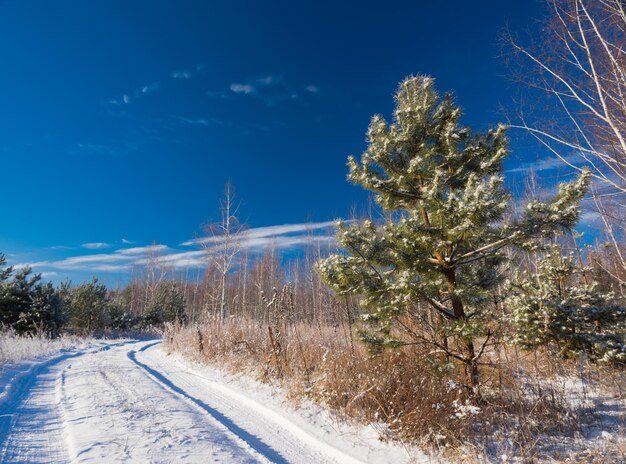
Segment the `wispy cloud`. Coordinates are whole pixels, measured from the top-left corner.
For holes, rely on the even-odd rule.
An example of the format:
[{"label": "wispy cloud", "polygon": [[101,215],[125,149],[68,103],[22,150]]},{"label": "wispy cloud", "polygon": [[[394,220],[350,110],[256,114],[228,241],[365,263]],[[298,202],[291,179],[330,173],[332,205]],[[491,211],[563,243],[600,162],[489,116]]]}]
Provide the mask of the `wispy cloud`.
[{"label": "wispy cloud", "polygon": [[158,82],[154,82],[152,83],[147,85],[143,87],[142,86],[141,93],[145,94],[156,91],[157,90],[160,88],[160,83]]},{"label": "wispy cloud", "polygon": [[[280,102],[300,99],[300,95],[299,91],[289,86],[281,76],[273,75],[267,75],[247,80],[244,82],[234,82],[230,84],[230,92],[237,94],[251,96],[260,99],[270,106],[275,105]],[[304,88],[307,93],[314,94],[319,92],[318,86],[313,85],[309,85]]]},{"label": "wispy cloud", "polygon": [[[201,268],[206,267],[208,257],[219,252],[224,236],[210,236],[187,241],[179,245],[183,247],[197,246],[202,249],[191,250],[172,248],[162,244],[116,249],[109,252],[75,256],[71,256],[61,260],[20,263],[16,267],[28,266],[48,272],[69,271],[104,272],[126,272],[135,267],[142,267],[156,260],[161,265],[172,269]],[[293,249],[311,244],[321,244],[334,247],[334,221],[312,223],[286,224],[248,229],[234,237],[240,250],[253,254],[259,254],[268,249],[284,250]],[[98,242],[83,244],[83,248],[92,249],[101,249],[110,245]]]},{"label": "wispy cloud", "polygon": [[55,277],[59,274],[56,272],[43,272],[41,273],[40,273],[42,278],[45,279],[52,278],[50,277]]},{"label": "wispy cloud", "polygon": [[[273,237],[289,234],[306,232],[311,233],[320,229],[333,228],[335,223],[334,221],[326,221],[326,222],[291,224],[278,225],[254,228],[242,231],[237,239],[242,240],[258,238]],[[211,243],[220,243],[223,239],[219,236],[212,236],[194,239],[184,242],[179,245],[186,246],[199,245]]]},{"label": "wispy cloud", "polygon": [[[160,81],[154,81],[136,88],[133,91],[127,92],[120,96],[115,98],[110,98],[102,103],[106,106],[118,106],[129,105],[137,99],[144,97],[148,94],[155,92],[161,89],[162,85]],[[203,64],[199,64],[192,68],[174,71],[169,73],[170,78],[188,80],[205,71],[207,67]]]},{"label": "wispy cloud", "polygon": [[155,81],[135,89],[134,91],[123,94],[121,97],[110,99],[104,104],[110,106],[119,106],[130,105],[134,101],[141,98],[146,96],[148,94],[155,92],[161,88],[161,82]]},{"label": "wispy cloud", "polygon": [[127,239],[123,238],[122,237],[121,242],[124,244],[132,244],[135,243]]},{"label": "wispy cloud", "polygon": [[172,118],[178,122],[187,125],[197,127],[205,127],[221,125],[220,121],[214,118],[203,117],[199,118],[193,118],[175,115],[172,115]]},{"label": "wispy cloud", "polygon": [[170,74],[172,78],[177,79],[189,79],[192,77],[191,72],[187,71],[188,70],[184,70],[182,71],[175,71],[171,73]]},{"label": "wispy cloud", "polygon": [[159,244],[155,244],[153,245],[121,249],[116,250],[115,253],[125,256],[142,255],[152,254],[165,252],[169,248],[165,245]]},{"label": "wispy cloud", "polygon": [[206,69],[206,65],[202,64],[198,64],[192,69],[186,69],[178,70],[174,71],[169,74],[173,79],[180,79],[187,80],[192,78],[198,74],[203,73]]},{"label": "wispy cloud", "polygon": [[29,266],[33,268],[43,268],[60,270],[99,271],[110,272],[127,270],[137,262],[145,259],[152,254],[156,254],[167,251],[168,247],[164,245],[149,245],[149,246],[130,248],[118,249],[108,253],[103,253],[75,256],[68,257],[64,259],[55,261],[42,261],[27,263],[21,263],[16,266],[22,267]]},{"label": "wispy cloud", "polygon": [[268,76],[261,77],[256,79],[256,82],[261,85],[267,86],[278,83],[283,80],[282,79],[276,76],[272,75],[268,75]]},{"label": "wispy cloud", "polygon": [[[547,171],[562,168],[568,169],[570,168],[564,161],[557,157],[545,157],[533,163],[526,163],[506,171],[508,173],[525,173]],[[569,163],[576,165],[581,162],[581,157],[577,155],[571,155],[564,158]]]},{"label": "wispy cloud", "polygon": [[101,242],[94,242],[92,243],[87,243],[81,244],[81,247],[87,249],[97,249],[108,248],[112,246],[112,245],[107,243]]},{"label": "wispy cloud", "polygon": [[230,90],[235,93],[252,94],[256,92],[256,88],[253,85],[249,84],[232,83],[230,86]]},{"label": "wispy cloud", "polygon": [[603,226],[603,222],[602,217],[599,212],[591,209],[586,209],[581,215],[578,225],[587,228],[596,228],[600,226]]},{"label": "wispy cloud", "polygon": [[[201,249],[197,251],[177,252],[160,256],[158,258],[158,263],[166,267],[171,267],[176,269],[185,268],[196,268],[205,266],[207,262],[207,253]],[[149,258],[144,258],[136,261],[134,264],[140,266],[149,264]]]}]

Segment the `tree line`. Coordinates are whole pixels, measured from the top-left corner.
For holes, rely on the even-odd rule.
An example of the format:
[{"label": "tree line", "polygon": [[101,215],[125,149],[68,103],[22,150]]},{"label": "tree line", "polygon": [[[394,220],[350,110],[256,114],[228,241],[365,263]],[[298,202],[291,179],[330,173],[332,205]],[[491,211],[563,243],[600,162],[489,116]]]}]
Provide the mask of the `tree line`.
[{"label": "tree line", "polygon": [[144,310],[139,314],[134,314],[129,310],[128,299],[128,291],[113,291],[95,278],[91,281],[74,286],[67,280],[56,286],[49,282],[43,282],[40,274],[34,274],[29,266],[15,270],[12,266],[7,267],[4,255],[0,254],[0,326],[11,329],[20,334],[40,334],[55,337],[64,332],[79,334],[91,334],[106,330],[144,329],[159,326],[166,322],[183,322],[185,317],[184,311],[185,307],[184,297],[179,285],[174,282],[159,287]]}]

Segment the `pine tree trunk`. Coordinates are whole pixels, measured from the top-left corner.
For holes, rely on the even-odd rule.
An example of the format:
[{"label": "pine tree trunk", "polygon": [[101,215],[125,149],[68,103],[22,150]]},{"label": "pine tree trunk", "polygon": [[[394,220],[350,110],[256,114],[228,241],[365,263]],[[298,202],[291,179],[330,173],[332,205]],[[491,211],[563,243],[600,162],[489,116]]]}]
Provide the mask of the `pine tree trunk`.
[{"label": "pine tree trunk", "polygon": [[[465,354],[464,358],[465,368],[465,374],[467,383],[475,393],[480,385],[480,379],[473,340],[469,339],[463,343]],[[443,272],[447,280],[448,290],[449,291],[455,320],[460,321],[467,321],[467,316],[464,310],[464,305],[462,300],[455,294],[456,288],[456,277],[454,269],[444,268]]]}]

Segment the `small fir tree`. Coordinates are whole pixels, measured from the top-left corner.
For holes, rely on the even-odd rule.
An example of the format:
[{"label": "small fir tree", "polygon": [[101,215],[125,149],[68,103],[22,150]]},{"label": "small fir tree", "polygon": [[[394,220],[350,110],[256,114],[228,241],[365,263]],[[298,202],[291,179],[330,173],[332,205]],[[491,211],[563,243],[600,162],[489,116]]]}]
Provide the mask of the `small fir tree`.
[{"label": "small fir tree", "polygon": [[71,312],[70,325],[73,330],[77,332],[84,332],[88,333],[105,328],[109,324],[111,302],[107,287],[95,278],[90,282],[84,283],[72,290],[71,295]]},{"label": "small fir tree", "polygon": [[[13,267],[10,266],[4,269],[0,269],[0,284],[1,284],[8,279],[13,271]],[[5,254],[0,253],[0,266],[4,266],[6,263],[6,259],[4,255]]]},{"label": "small fir tree", "polygon": [[4,254],[0,253],[0,325],[10,325],[13,321],[14,314],[8,301],[5,294],[6,292],[6,283],[13,272],[13,267],[2,268],[2,266],[6,265],[6,259]]},{"label": "small fir tree", "polygon": [[167,282],[160,285],[151,301],[150,301],[146,310],[145,320],[147,324],[154,325],[160,325],[166,322],[183,323],[185,320],[185,300],[183,290],[174,282]]},{"label": "small fir tree", "polygon": [[511,311],[510,317],[514,330],[513,341],[527,350],[544,345],[555,345],[562,356],[573,356],[582,351],[588,354],[592,359],[604,362],[621,363],[626,362],[626,309],[614,303],[614,294],[601,292],[596,282],[588,282],[588,273],[576,265],[576,258],[572,255],[563,255],[560,247],[554,245],[538,260],[536,273],[525,271],[518,274],[514,280],[508,283],[505,304]]},{"label": "small fir tree", "polygon": [[0,282],[0,322],[5,325],[13,328],[19,332],[33,331],[34,327],[23,323],[26,315],[30,312],[32,303],[33,294],[37,284],[41,278],[40,274],[32,274],[30,267],[24,267],[15,272],[9,281],[10,273],[6,275],[4,282]]},{"label": "small fir tree", "polygon": [[54,287],[52,283],[49,282],[45,284],[39,283],[33,288],[30,294],[30,303],[26,309],[20,313],[19,318],[15,325],[16,330],[19,332],[44,333],[49,336],[54,337],[58,335],[62,325],[66,322],[67,312],[67,307],[63,298],[60,290]]},{"label": "small fir tree", "polygon": [[[407,78],[398,88],[393,123],[389,124],[379,114],[373,117],[367,133],[368,146],[359,163],[353,156],[349,157],[349,180],[373,192],[378,203],[389,216],[385,224],[378,226],[371,221],[347,225],[340,222],[337,240],[347,253],[332,255],[318,263],[317,269],[326,282],[340,295],[357,295],[365,312],[362,318],[372,330],[361,330],[361,337],[374,351],[409,343],[427,343],[464,365],[468,385],[475,389],[479,384],[478,362],[490,338],[489,323],[495,286],[499,283],[498,265],[505,259],[502,249],[508,245],[525,243],[574,225],[579,215],[579,202],[585,192],[589,177],[586,172],[573,183],[560,185],[558,194],[549,202],[531,202],[518,220],[507,220],[511,207],[511,194],[504,188],[502,163],[509,153],[504,127],[473,136],[467,128],[459,125],[461,111],[448,93],[441,99],[434,89],[434,79],[420,76]],[[402,328],[413,337],[410,342],[405,342],[397,336],[398,328]],[[414,316],[409,324],[406,319],[407,313]]]}]

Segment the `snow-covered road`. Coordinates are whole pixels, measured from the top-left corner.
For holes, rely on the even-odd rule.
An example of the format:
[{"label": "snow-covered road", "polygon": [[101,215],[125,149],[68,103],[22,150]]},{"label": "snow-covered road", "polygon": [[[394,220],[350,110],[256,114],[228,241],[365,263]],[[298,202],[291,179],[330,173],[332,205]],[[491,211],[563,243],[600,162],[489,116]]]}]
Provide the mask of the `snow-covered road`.
[{"label": "snow-covered road", "polygon": [[115,462],[162,463],[213,462],[236,463],[242,462],[307,463],[406,462],[409,458],[403,448],[388,446],[344,433],[339,425],[329,427],[285,409],[274,399],[237,388],[209,369],[192,368],[177,358],[163,353],[158,340],[138,341],[106,341],[75,352],[67,352],[41,362],[20,365],[0,376],[0,462],[15,463]]}]

